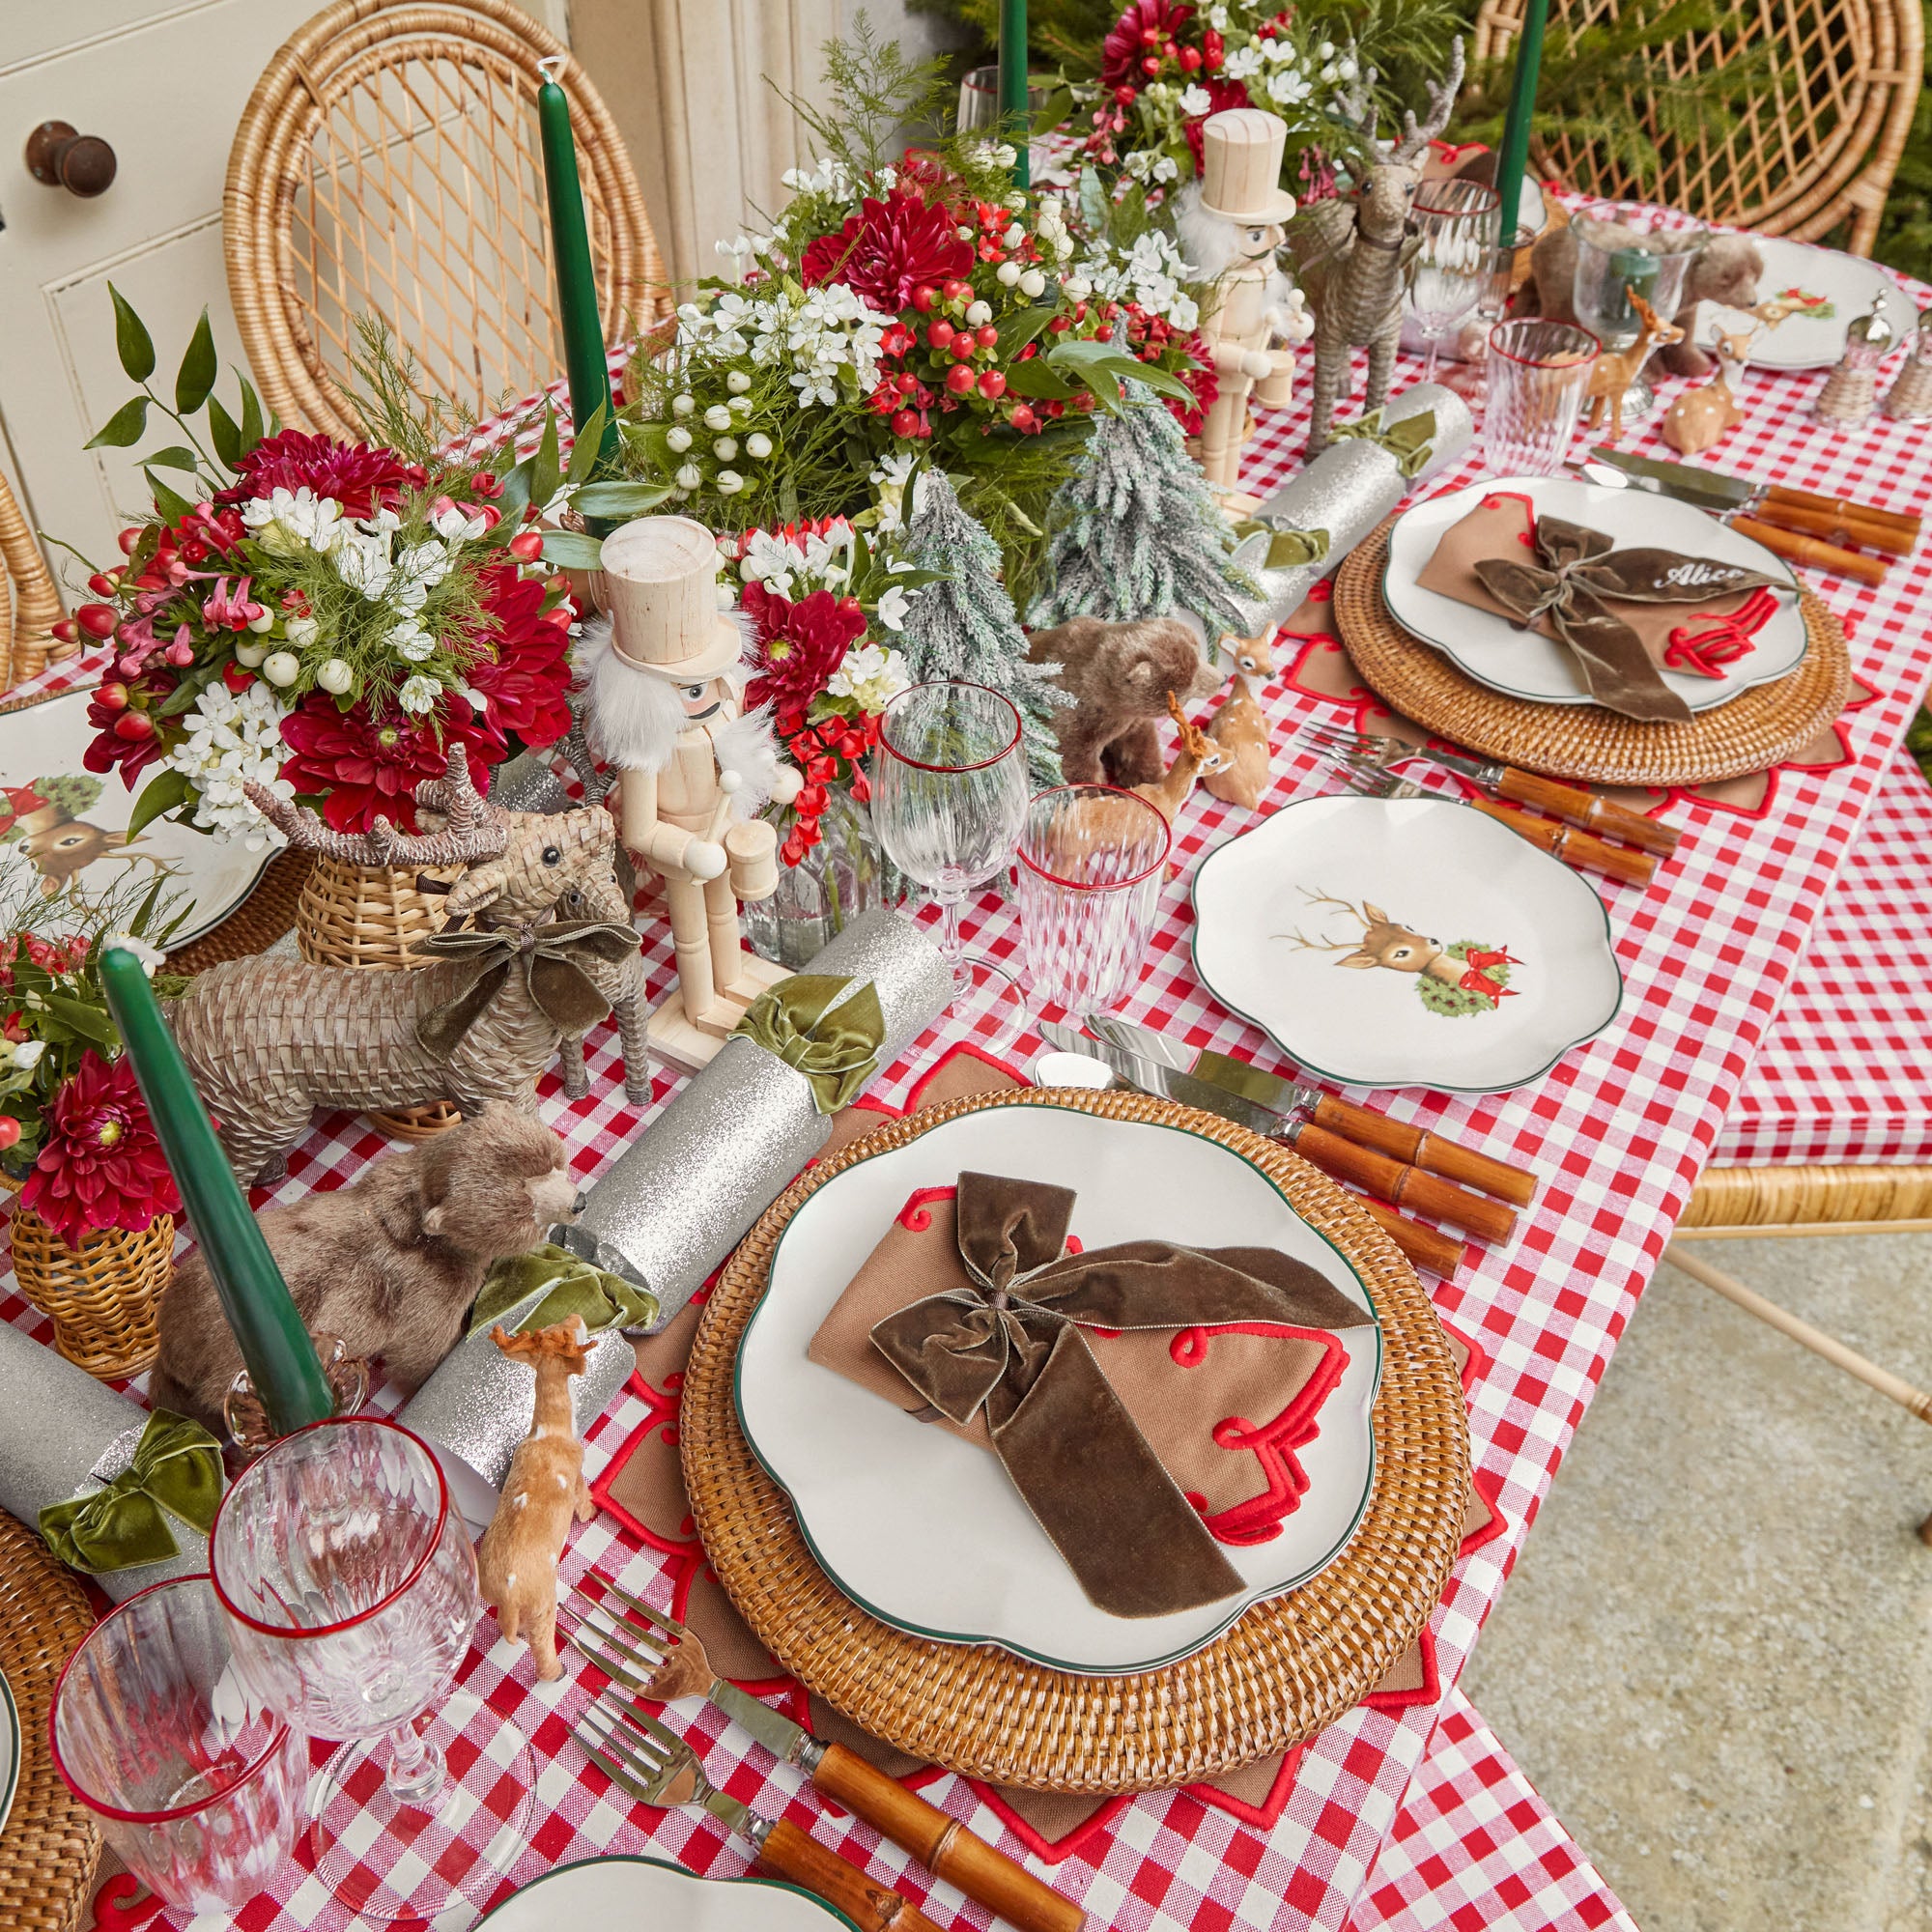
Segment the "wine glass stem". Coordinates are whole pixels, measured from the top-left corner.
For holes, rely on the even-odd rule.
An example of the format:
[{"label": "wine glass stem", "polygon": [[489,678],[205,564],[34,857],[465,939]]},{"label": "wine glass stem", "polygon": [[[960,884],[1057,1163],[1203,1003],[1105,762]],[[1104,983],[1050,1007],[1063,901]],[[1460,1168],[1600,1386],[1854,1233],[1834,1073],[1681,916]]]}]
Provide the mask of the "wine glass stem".
[{"label": "wine glass stem", "polygon": [[426,1744],[413,1720],[401,1724],[388,1734],[390,1760],[386,1776],[387,1788],[399,1804],[422,1809],[434,1809],[446,1778],[446,1766],[442,1751]]},{"label": "wine glass stem", "polygon": [[1435,381],[1437,367],[1440,342],[1438,330],[1429,329],[1424,332],[1426,347],[1426,357],[1421,381],[1428,383]]},{"label": "wine glass stem", "polygon": [[942,956],[951,968],[956,991],[966,991],[970,986],[970,977],[965,964],[965,947],[960,931],[960,920],[963,893],[953,890],[935,894],[942,915],[940,945]]}]

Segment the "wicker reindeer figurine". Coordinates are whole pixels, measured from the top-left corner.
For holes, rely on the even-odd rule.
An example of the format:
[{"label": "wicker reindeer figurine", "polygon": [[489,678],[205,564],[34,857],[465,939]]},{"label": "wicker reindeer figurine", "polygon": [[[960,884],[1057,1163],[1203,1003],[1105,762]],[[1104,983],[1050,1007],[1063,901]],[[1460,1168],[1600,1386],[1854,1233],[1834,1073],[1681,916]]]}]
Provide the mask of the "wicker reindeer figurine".
[{"label": "wicker reindeer figurine", "polygon": [[[319,1106],[369,1111],[450,1101],[467,1115],[497,1098],[533,1112],[538,1080],[562,1043],[576,1041],[575,1088],[582,1090],[582,1037],[615,1007],[626,1055],[626,1094],[639,1102],[649,1097],[643,974],[637,941],[611,870],[615,832],[602,809],[552,815],[498,812],[470,788],[460,751],[453,751],[446,778],[418,787],[418,804],[444,821],[437,832],[406,836],[380,819],[365,843],[334,833],[252,787],[255,804],[300,841],[366,864],[467,867],[448,895],[452,915],[488,921],[476,930],[448,929],[417,944],[429,963],[410,972],[374,973],[262,954],[225,962],[198,976],[167,1011],[178,1042],[239,1179],[269,1185],[285,1172],[286,1155]],[[583,917],[554,918],[559,905]]]},{"label": "wicker reindeer figurine", "polygon": [[[1351,351],[1364,346],[1371,352],[1363,408],[1366,412],[1385,405],[1401,330],[1406,262],[1410,253],[1410,207],[1430,144],[1445,128],[1463,76],[1463,47],[1458,39],[1445,80],[1428,85],[1428,116],[1419,126],[1412,112],[1405,114],[1403,137],[1388,147],[1352,200],[1331,199],[1311,203],[1287,230],[1299,279],[1315,309],[1315,366],[1309,457],[1328,446],[1336,405],[1350,380]],[[1365,144],[1374,140],[1374,109],[1370,109],[1363,132]]]}]

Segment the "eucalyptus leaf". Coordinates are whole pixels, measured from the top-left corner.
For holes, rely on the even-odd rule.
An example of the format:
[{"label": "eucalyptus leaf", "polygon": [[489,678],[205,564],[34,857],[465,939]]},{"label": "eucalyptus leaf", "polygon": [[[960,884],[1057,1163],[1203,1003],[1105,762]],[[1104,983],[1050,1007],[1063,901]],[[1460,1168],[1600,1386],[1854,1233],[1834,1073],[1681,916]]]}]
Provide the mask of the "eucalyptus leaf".
[{"label": "eucalyptus leaf", "polygon": [[593,473],[599,457],[608,412],[607,405],[600,401],[577,432],[576,440],[565,474],[565,481],[577,485],[586,484]]},{"label": "eucalyptus leaf", "polygon": [[107,1013],[67,995],[47,992],[40,995],[43,1009],[70,1032],[103,1048],[112,1048],[118,1041],[118,1035]]},{"label": "eucalyptus leaf", "polygon": [[86,444],[85,448],[107,447],[127,448],[136,444],[144,433],[149,401],[146,396],[136,396],[122,406],[109,420]]},{"label": "eucalyptus leaf", "polygon": [[549,505],[560,486],[561,473],[557,426],[554,410],[546,405],[544,431],[533,459],[531,476],[531,499],[540,506]]},{"label": "eucalyptus leaf", "polygon": [[996,359],[1003,363],[1038,336],[1059,310],[1055,304],[1040,304],[1014,311],[1000,324]]},{"label": "eucalyptus leaf", "polygon": [[1076,387],[1055,372],[1046,358],[1037,358],[1015,363],[1007,372],[1007,392],[1037,399],[1066,401],[1076,393]]},{"label": "eucalyptus leaf", "polygon": [[531,500],[530,473],[531,462],[526,458],[504,473],[500,480],[501,486],[497,502],[500,512],[503,526],[513,526],[520,522],[524,511]]},{"label": "eucalyptus leaf", "polygon": [[166,524],[173,525],[188,515],[194,507],[189,499],[182,496],[157,477],[152,469],[144,468],[143,471],[153,494],[156,510]]},{"label": "eucalyptus leaf", "polygon": [[1036,138],[1045,135],[1063,124],[1071,114],[1075,103],[1071,87],[1064,84],[1052,92],[1034,118],[1031,127],[1031,135]]},{"label": "eucalyptus leaf", "polygon": [[208,309],[204,307],[178,372],[175,384],[175,399],[177,412],[185,416],[196,412],[212,394],[218,372],[218,364],[213,340]]},{"label": "eucalyptus leaf", "polygon": [[566,569],[595,570],[602,566],[602,551],[601,540],[583,532],[553,530],[544,533],[543,555],[546,561]]},{"label": "eucalyptus leaf", "polygon": [[241,455],[245,456],[264,438],[263,412],[260,400],[253,386],[245,377],[240,377],[242,411],[241,421]]},{"label": "eucalyptus leaf", "polygon": [[[130,840],[150,823],[184,805],[191,795],[191,787],[185,775],[170,767],[156,774],[139,793],[131,809],[128,832]],[[143,918],[152,908],[152,893],[150,902],[143,910]],[[156,891],[161,882],[157,879],[156,885]]]},{"label": "eucalyptus leaf", "polygon": [[145,463],[195,475],[200,473],[200,460],[194,451],[183,445],[171,445],[146,456]]},{"label": "eucalyptus leaf", "polygon": [[587,516],[636,516],[647,513],[668,497],[673,486],[666,483],[611,480],[586,484],[572,497],[573,506]]},{"label": "eucalyptus leaf", "polygon": [[108,288],[115,314],[117,354],[125,373],[134,382],[145,383],[154,373],[156,366],[156,353],[150,333],[132,307],[110,281]]}]

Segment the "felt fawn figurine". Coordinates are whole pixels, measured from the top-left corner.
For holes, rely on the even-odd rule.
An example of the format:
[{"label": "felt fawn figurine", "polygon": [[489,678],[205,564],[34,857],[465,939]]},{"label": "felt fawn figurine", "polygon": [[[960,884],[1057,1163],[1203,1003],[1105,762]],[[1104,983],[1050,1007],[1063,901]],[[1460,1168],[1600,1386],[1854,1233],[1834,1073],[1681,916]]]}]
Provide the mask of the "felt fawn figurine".
[{"label": "felt fawn figurine", "polygon": [[1245,678],[1238,670],[1234,676],[1229,694],[1208,724],[1208,736],[1227,753],[1230,761],[1223,769],[1205,775],[1201,781],[1211,796],[1252,810],[1258,807],[1268,786],[1270,776],[1270,746],[1266,720]]},{"label": "felt fawn figurine", "polygon": [[533,1428],[514,1454],[498,1506],[476,1549],[482,1596],[494,1605],[502,1636],[528,1644],[540,1680],[552,1681],[563,1675],[555,1645],[556,1569],[572,1519],[588,1522],[595,1510],[582,1475],[583,1448],[575,1432],[568,1379],[583,1371],[591,1345],[582,1317],[574,1314],[566,1321],[529,1334],[510,1335],[497,1323],[491,1336],[503,1354],[529,1362],[536,1378]]},{"label": "felt fawn figurine", "polygon": [[1730,382],[1747,359],[1756,329],[1752,328],[1737,333],[1721,333],[1718,338],[1719,368],[1709,384],[1677,396],[1667,408],[1661,429],[1664,442],[1681,454],[1697,454],[1716,446],[1746,415],[1731,390]]},{"label": "felt fawn figurine", "polygon": [[1593,366],[1588,388],[1590,429],[1598,429],[1607,409],[1611,421],[1610,441],[1621,439],[1623,399],[1655,349],[1683,341],[1684,329],[1662,320],[1642,296],[1632,290],[1628,298],[1638,318],[1639,331],[1635,340],[1625,349],[1601,354]]},{"label": "felt fawn figurine", "polygon": [[1180,742],[1174,760],[1161,780],[1131,787],[1154,805],[1171,825],[1198,781],[1226,770],[1232,761],[1232,753],[1188,721],[1176,696],[1170,691],[1167,700],[1169,712],[1180,732]]},{"label": "felt fawn figurine", "polygon": [[1258,636],[1246,638],[1225,633],[1219,639],[1217,649],[1231,658],[1236,671],[1265,683],[1273,676],[1275,668],[1273,647],[1279,634],[1280,625],[1270,624]]}]

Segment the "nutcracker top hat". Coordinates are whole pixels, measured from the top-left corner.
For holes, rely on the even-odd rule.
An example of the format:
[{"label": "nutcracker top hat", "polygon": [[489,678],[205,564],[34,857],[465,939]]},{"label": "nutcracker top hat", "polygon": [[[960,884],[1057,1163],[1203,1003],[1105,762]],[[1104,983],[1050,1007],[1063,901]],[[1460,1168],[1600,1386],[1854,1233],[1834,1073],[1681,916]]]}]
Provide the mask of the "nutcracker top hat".
[{"label": "nutcracker top hat", "polygon": [[1296,213],[1296,199],[1278,185],[1288,129],[1281,118],[1255,108],[1236,108],[1211,114],[1203,125],[1202,208],[1206,213],[1243,224],[1269,224],[1288,221]]},{"label": "nutcracker top hat", "polygon": [[744,633],[718,606],[718,553],[714,537],[703,526],[686,517],[661,516],[629,521],[605,538],[600,554],[608,606],[612,621],[611,651],[626,663],[674,683],[696,683],[714,678],[737,664],[744,652]]}]

